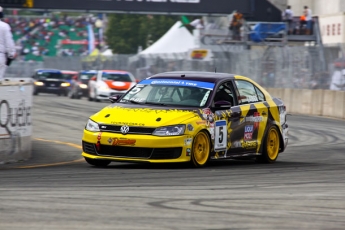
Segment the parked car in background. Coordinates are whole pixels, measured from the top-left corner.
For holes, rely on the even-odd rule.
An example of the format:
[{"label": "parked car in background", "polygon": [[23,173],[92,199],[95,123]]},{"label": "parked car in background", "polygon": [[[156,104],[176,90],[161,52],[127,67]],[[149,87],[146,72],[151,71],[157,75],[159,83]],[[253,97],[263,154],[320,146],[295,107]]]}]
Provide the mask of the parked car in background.
[{"label": "parked car in background", "polygon": [[121,95],[125,94],[131,88],[136,85],[137,81],[134,76],[130,72],[119,70],[99,70],[95,76],[91,78],[88,84],[89,92],[88,97],[90,101],[98,101],[107,99],[111,96],[116,94]]},{"label": "parked car in background", "polygon": [[59,96],[62,95],[67,96],[68,92],[68,87],[70,87],[71,83],[67,80],[66,80],[64,76],[60,70],[52,69],[36,69],[32,77],[34,81],[34,88],[33,93],[34,95],[38,95],[40,93],[48,93],[55,94]]}]

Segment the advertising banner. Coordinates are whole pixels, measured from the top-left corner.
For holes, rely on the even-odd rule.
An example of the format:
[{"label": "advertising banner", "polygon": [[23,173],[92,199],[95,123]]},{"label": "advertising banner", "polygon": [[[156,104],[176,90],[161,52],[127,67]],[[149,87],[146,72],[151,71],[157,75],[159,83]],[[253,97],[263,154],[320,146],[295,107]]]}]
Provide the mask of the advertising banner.
[{"label": "advertising banner", "polygon": [[32,85],[26,84],[16,84],[12,85],[6,85],[0,86],[0,162],[4,162],[27,159],[31,153],[32,118]]}]

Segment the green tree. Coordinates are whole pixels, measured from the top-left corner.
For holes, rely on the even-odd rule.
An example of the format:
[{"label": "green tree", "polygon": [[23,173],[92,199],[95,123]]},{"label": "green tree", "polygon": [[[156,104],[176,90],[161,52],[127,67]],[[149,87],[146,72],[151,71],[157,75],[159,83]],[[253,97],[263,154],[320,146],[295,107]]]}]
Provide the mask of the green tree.
[{"label": "green tree", "polygon": [[153,16],[143,15],[121,14],[112,14],[109,18],[109,22],[108,27],[106,32],[107,42],[109,46],[113,51],[115,53],[127,54],[131,54],[136,53],[139,46],[142,46],[144,50],[145,48],[156,41],[169,30],[172,25],[180,18],[176,16],[163,16],[157,15]]}]

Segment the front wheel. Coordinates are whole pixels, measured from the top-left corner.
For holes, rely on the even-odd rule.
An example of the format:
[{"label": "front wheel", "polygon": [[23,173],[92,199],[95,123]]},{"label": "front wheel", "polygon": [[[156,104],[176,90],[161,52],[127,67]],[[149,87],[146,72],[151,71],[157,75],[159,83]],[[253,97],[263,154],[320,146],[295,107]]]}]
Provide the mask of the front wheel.
[{"label": "front wheel", "polygon": [[258,156],[257,160],[260,162],[265,163],[274,163],[278,157],[280,145],[280,139],[279,132],[276,126],[272,126],[268,131],[265,137],[262,155]]},{"label": "front wheel", "polygon": [[200,131],[194,138],[192,147],[191,160],[192,162],[195,167],[201,167],[206,165],[209,159],[211,146],[210,141],[208,134],[204,131]]},{"label": "front wheel", "polygon": [[91,165],[98,167],[104,167],[108,166],[111,162],[112,161],[104,160],[99,160],[88,158],[85,157],[86,162],[90,164]]}]

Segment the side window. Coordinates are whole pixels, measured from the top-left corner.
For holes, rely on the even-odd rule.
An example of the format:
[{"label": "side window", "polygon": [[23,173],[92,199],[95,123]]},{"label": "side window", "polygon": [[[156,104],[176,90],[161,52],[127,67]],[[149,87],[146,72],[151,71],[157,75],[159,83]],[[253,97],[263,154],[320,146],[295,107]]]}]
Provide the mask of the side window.
[{"label": "side window", "polygon": [[265,97],[263,93],[256,87],[255,88],[256,92],[259,100],[260,102],[265,101]]},{"label": "side window", "polygon": [[243,104],[254,103],[259,101],[259,99],[256,92],[255,87],[252,83],[242,80],[235,80],[235,82],[239,92],[239,99],[238,97],[239,104]]},{"label": "side window", "polygon": [[233,89],[231,85],[231,83],[227,82],[225,83],[224,83],[220,86],[218,88],[216,92],[216,94],[214,98],[214,102],[215,106],[220,105],[229,105],[233,106],[235,105]]}]

